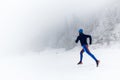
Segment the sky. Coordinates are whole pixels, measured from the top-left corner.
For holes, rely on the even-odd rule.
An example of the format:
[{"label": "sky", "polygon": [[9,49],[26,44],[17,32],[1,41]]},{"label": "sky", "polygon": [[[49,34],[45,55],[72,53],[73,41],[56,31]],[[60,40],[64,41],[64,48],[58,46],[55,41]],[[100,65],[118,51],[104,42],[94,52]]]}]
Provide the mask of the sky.
[{"label": "sky", "polygon": [[93,14],[100,11],[101,10],[106,8],[115,2],[117,0],[3,0],[1,1],[0,2],[0,49],[1,49],[0,51],[17,51],[21,50],[20,51],[28,49],[28,50],[32,48],[33,47],[39,47],[46,44],[47,40],[52,37],[51,36],[50,34],[54,34],[54,31],[58,32],[59,31],[64,29],[65,28],[64,23],[65,25],[65,20],[70,18],[73,15],[78,15],[84,18]]}]

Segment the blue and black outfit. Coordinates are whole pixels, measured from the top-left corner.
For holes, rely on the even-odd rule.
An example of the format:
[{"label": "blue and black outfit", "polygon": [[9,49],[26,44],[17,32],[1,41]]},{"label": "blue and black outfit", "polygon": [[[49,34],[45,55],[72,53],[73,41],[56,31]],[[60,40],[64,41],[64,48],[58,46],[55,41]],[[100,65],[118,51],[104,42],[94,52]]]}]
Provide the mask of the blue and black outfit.
[{"label": "blue and black outfit", "polygon": [[82,29],[79,30],[79,35],[76,40],[75,42],[78,43],[78,41],[80,41],[82,48],[83,48],[80,53],[80,62],[77,64],[82,64],[83,54],[83,52],[85,52],[95,60],[98,67],[99,62],[93,54],[89,51],[88,47],[87,38],[89,38],[89,44],[92,44],[92,37],[90,35],[86,35],[84,34]]}]

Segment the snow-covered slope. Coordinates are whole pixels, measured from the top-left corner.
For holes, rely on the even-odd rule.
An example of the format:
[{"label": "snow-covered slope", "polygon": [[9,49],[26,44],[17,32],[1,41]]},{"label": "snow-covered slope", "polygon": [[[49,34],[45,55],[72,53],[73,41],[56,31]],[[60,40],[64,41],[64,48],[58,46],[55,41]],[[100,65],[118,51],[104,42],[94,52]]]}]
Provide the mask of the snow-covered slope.
[{"label": "snow-covered slope", "polygon": [[[0,3],[0,61],[0,80],[120,80],[119,73],[120,75],[120,65],[119,61],[120,61],[119,55],[120,41],[120,0],[68,0],[53,0],[1,0]],[[83,28],[85,33],[92,35],[93,39],[93,44],[90,48],[91,52],[100,60],[100,64],[97,68],[94,61],[85,53],[82,65],[77,65],[79,58],[79,53],[81,48],[78,43],[78,47],[74,42],[78,34],[78,28]],[[70,49],[67,52],[66,49]]]},{"label": "snow-covered slope", "polygon": [[96,46],[94,46],[94,45],[90,47],[92,53],[100,60],[100,64],[99,67],[96,67],[94,60],[92,60],[85,52],[84,55],[83,64],[81,65],[77,65],[77,64],[79,60],[79,52],[80,48],[78,47],[75,48],[69,51],[65,51],[64,49],[51,49],[38,53],[33,52],[33,53],[26,55],[12,56],[8,56],[0,57],[0,80],[119,80],[120,78],[119,76],[120,72],[119,67],[120,69],[120,62],[119,64],[120,58],[119,59],[120,54],[118,53],[120,53],[119,49],[120,45],[115,45],[111,47],[110,46],[95,48]]}]

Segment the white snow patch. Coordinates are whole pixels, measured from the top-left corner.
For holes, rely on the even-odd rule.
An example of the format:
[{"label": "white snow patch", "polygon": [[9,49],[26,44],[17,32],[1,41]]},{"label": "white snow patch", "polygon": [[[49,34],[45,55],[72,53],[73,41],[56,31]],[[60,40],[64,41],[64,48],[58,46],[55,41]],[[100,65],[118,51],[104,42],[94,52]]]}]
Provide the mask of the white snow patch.
[{"label": "white snow patch", "polygon": [[94,60],[92,60],[85,52],[84,55],[83,64],[81,65],[77,65],[77,64],[79,60],[79,50],[80,52],[81,48],[77,47],[69,51],[61,50],[55,49],[57,50],[50,50],[50,49],[43,52],[41,52],[35,55],[31,54],[32,55],[16,56],[8,56],[0,57],[0,80],[119,80],[120,78],[119,79],[120,69],[119,71],[120,63],[119,64],[120,57],[119,59],[120,54],[119,47],[103,47],[94,49],[95,46],[91,46],[93,47],[90,47],[91,52],[100,60],[100,64],[99,67],[96,67]]}]

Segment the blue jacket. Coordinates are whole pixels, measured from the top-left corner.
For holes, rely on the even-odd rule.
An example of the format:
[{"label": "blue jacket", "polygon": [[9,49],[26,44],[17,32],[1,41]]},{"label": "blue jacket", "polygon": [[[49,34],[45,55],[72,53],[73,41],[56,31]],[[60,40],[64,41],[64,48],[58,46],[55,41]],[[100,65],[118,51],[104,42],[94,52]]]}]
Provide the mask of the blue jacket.
[{"label": "blue jacket", "polygon": [[77,44],[80,39],[81,46],[86,45],[88,45],[87,40],[88,37],[89,39],[89,44],[92,44],[92,37],[89,35],[85,35],[84,33],[80,33],[75,42],[76,42]]}]

